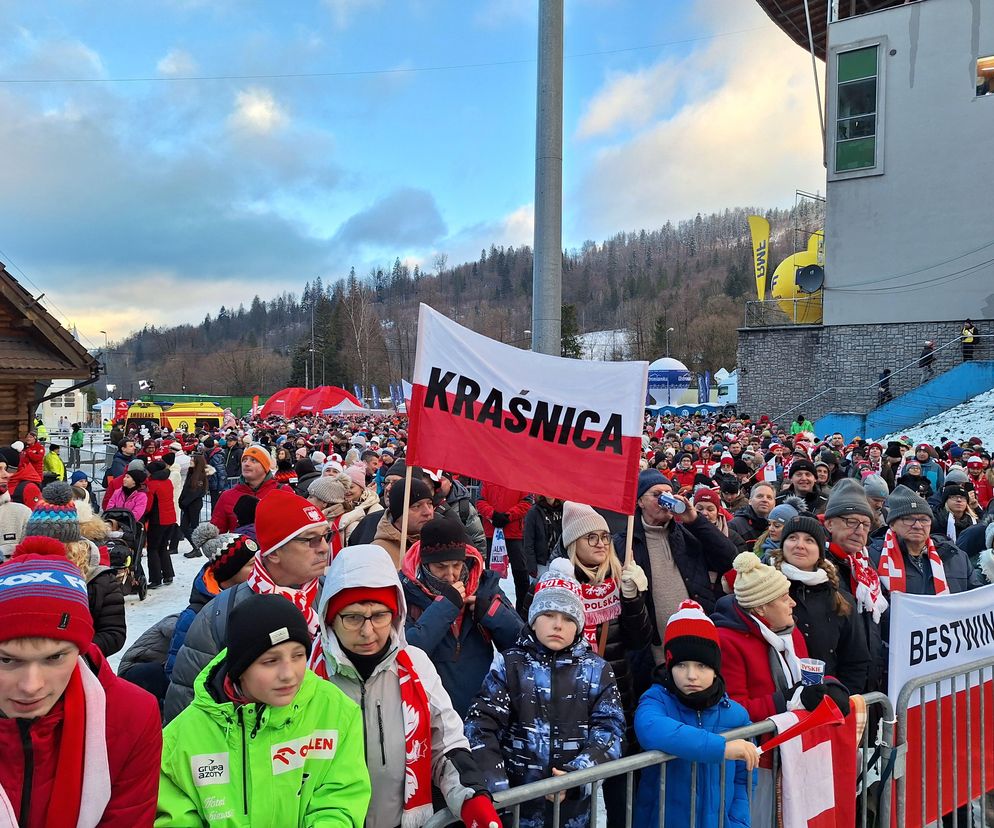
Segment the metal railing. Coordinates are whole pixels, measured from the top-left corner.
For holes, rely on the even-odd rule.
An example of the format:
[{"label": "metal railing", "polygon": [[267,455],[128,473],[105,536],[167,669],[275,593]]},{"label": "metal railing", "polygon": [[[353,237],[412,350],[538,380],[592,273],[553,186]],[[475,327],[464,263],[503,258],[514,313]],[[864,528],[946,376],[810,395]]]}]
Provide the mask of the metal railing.
[{"label": "metal railing", "polygon": [[[987,658],[919,677],[906,683],[897,696],[897,735],[906,750],[909,711],[913,707],[911,703],[917,694],[917,706],[921,708],[919,759],[922,776],[918,793],[921,818],[920,825],[925,826],[928,787],[926,773],[928,754],[934,752],[936,756],[935,793],[938,814],[942,812],[945,790],[943,767],[943,700],[948,698],[951,711],[951,769],[953,806],[950,824],[955,828],[960,824],[957,802],[961,776],[959,762],[958,742],[963,729],[959,727],[957,690],[961,679],[965,695],[965,721],[966,757],[967,803],[971,810],[979,802],[979,826],[988,826],[986,794],[988,752],[994,749],[994,744],[988,743],[988,731],[993,724],[994,711],[988,711],[985,673],[990,670],[990,680],[994,682],[994,658]],[[974,791],[974,768],[972,714],[974,688],[979,690],[979,738],[980,790]],[[904,771],[905,757],[897,776],[897,826],[905,826],[907,817],[908,778]],[[927,728],[926,703],[928,689],[934,690],[936,706],[935,729],[931,734]],[[953,692],[945,697],[941,694],[943,682],[951,682]],[[967,828],[978,823],[971,816],[961,827]],[[979,674],[976,683],[971,679],[974,674]]]},{"label": "metal railing", "polygon": [[[772,418],[773,422],[781,422],[798,412],[809,412],[813,403],[821,401],[821,406],[829,410],[833,408],[844,408],[853,403],[833,404],[839,402],[835,398],[832,404],[824,399],[831,394],[845,394],[847,400],[854,400],[863,395],[865,399],[872,399],[878,395],[880,379],[860,386],[831,386],[804,400]],[[905,390],[898,393],[905,393],[919,386],[927,379],[935,378],[934,369],[925,376],[926,370],[919,366],[921,355],[892,371],[889,377],[891,395],[891,400],[895,395],[892,387],[895,379],[908,379]],[[934,348],[933,355],[954,347],[961,346],[962,336],[957,336]],[[994,344],[994,334],[976,334],[976,338],[978,351],[984,346],[985,341]]]},{"label": "metal railing", "polygon": [[744,328],[778,327],[800,325],[821,325],[823,318],[823,300],[821,291],[810,295],[790,299],[754,300],[745,302],[744,315]]},{"label": "metal railing", "polygon": [[[510,820],[503,823],[510,828],[520,828],[521,806],[532,801],[542,801],[548,796],[590,784],[590,828],[599,828],[601,815],[598,808],[598,794],[606,779],[626,775],[625,828],[632,828],[636,773],[652,766],[661,766],[678,757],[657,751],[647,751],[579,771],[526,784],[493,794],[494,804],[497,811],[510,811]],[[892,703],[884,693],[874,692],[862,696],[868,712],[873,705],[880,706],[882,734],[874,760],[878,770],[889,768],[893,749],[894,719]],[[868,726],[863,728],[860,746],[859,777],[861,781],[857,811],[857,826],[867,826],[869,817],[870,734]],[[689,828],[725,828],[724,808],[705,826],[697,826],[696,813],[698,762],[692,762],[691,773]],[[767,720],[720,734],[728,741],[739,739],[751,739],[776,732],[774,723]],[[891,778],[881,779],[877,824],[890,826]],[[460,819],[447,809],[436,813],[426,824],[425,828],[440,828],[459,823]],[[665,825],[666,779],[665,767],[661,767],[659,786],[659,826]],[[561,828],[559,796],[552,799],[552,820],[548,828]],[[726,780],[726,760],[722,760],[719,773],[720,783],[718,802],[724,803]],[[750,784],[747,791],[750,814],[753,808],[754,784]],[[777,773],[779,750],[773,754],[773,774]],[[757,828],[767,828],[762,822],[752,819],[751,824]],[[771,826],[775,817],[775,807],[770,815]]]}]

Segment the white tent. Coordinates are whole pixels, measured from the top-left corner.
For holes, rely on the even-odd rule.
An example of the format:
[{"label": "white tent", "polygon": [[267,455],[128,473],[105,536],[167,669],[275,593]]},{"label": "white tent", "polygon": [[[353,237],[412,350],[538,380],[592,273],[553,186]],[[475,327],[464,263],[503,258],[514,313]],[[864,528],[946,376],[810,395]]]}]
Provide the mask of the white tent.
[{"label": "white tent", "polygon": [[340,403],[332,407],[323,410],[322,413],[326,415],[332,414],[353,413],[371,413],[374,409],[365,408],[354,403],[347,399],[343,399]]}]

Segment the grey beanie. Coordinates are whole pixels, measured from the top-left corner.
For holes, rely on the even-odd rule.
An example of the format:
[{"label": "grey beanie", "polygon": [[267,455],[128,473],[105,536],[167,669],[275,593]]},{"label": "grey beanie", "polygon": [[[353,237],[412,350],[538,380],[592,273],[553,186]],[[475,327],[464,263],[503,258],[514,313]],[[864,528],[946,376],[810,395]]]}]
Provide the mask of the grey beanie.
[{"label": "grey beanie", "polygon": [[854,514],[864,516],[873,520],[873,511],[869,503],[863,486],[853,479],[847,478],[838,482],[832,489],[824,513],[825,518]]},{"label": "grey beanie", "polygon": [[307,490],[307,495],[312,496],[328,504],[340,504],[344,502],[348,490],[337,476],[322,476],[311,481]]},{"label": "grey beanie", "polygon": [[797,517],[799,513],[794,507],[786,503],[782,503],[774,507],[768,515],[768,521],[779,521],[785,523],[790,520]]},{"label": "grey beanie", "polygon": [[886,498],[889,496],[889,489],[883,477],[878,474],[870,474],[863,480],[863,486],[867,497]]},{"label": "grey beanie", "polygon": [[126,471],[146,471],[146,467],[144,461],[140,459],[136,458],[129,462]]},{"label": "grey beanie", "polygon": [[960,484],[969,482],[969,477],[967,471],[961,467],[953,465],[945,475],[944,480],[944,485],[953,484]]},{"label": "grey beanie", "polygon": [[888,498],[886,504],[889,510],[887,517],[888,524],[893,524],[897,519],[911,515],[923,515],[932,518],[933,512],[927,501],[908,488],[902,485],[898,485]]},{"label": "grey beanie", "polygon": [[579,635],[585,626],[585,618],[581,588],[575,577],[573,565],[568,558],[559,557],[552,560],[548,570],[539,579],[536,585],[533,599],[528,615],[528,625],[532,626],[536,618],[544,612],[559,612],[571,618],[577,625]]}]

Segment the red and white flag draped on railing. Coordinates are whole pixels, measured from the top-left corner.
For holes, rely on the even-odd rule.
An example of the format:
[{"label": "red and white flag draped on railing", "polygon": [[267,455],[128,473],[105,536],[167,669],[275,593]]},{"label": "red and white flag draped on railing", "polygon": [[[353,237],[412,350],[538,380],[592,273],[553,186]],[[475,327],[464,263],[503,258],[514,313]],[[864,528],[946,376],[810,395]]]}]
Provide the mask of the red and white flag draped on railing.
[{"label": "red and white flag draped on railing", "polygon": [[635,504],[648,363],[582,361],[537,354],[491,340],[456,323],[422,303],[420,310],[417,348],[410,413],[408,463],[444,469],[526,491],[567,499],[618,511],[631,512]]}]

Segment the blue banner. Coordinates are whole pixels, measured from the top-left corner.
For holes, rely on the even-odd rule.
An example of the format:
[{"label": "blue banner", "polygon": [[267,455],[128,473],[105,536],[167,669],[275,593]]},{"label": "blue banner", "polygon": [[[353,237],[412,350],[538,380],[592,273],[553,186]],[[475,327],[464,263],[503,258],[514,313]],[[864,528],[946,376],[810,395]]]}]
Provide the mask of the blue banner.
[{"label": "blue banner", "polygon": [[359,384],[354,384],[354,394],[356,398],[363,407],[365,407],[365,403],[363,395],[362,389]]},{"label": "blue banner", "polygon": [[377,386],[374,383],[371,387],[372,401],[372,408],[381,408],[381,403]]},{"label": "blue banner", "polygon": [[724,405],[717,405],[709,404],[707,405],[690,405],[676,406],[672,405],[654,406],[647,406],[647,409],[653,414],[672,415],[682,417],[688,417],[699,414],[705,416],[722,412],[724,409]]},{"label": "blue banner", "polygon": [[702,374],[698,375],[698,404],[707,404],[709,401],[709,397],[711,385],[711,372],[706,370]]}]

